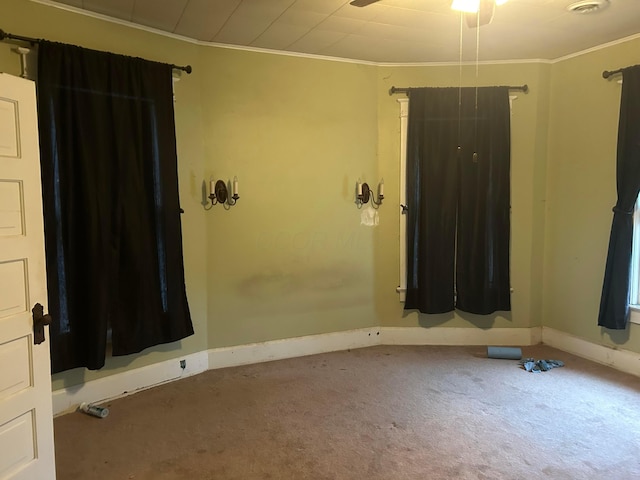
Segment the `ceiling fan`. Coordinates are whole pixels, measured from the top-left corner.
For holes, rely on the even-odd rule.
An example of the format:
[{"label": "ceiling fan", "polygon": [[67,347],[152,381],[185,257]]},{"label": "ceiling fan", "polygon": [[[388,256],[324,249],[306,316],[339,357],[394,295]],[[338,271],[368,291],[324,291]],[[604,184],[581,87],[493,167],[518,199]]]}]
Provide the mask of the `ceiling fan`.
[{"label": "ceiling fan", "polygon": [[[451,8],[465,13],[466,23],[471,28],[489,24],[493,18],[496,5],[501,5],[508,0],[468,0],[464,1],[458,0],[453,0]],[[353,0],[349,4],[358,7],[364,7],[379,1],[380,0]]]}]

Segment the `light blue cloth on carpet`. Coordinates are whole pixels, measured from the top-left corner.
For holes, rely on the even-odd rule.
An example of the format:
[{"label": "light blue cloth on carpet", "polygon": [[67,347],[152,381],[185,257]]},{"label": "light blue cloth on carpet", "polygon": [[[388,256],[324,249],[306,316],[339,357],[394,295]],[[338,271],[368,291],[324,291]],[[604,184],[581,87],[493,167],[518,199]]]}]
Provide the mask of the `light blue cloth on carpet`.
[{"label": "light blue cloth on carpet", "polygon": [[537,360],[537,361],[533,358],[525,358],[518,363],[528,372],[538,373],[547,371],[554,368],[563,367],[565,362],[558,360]]}]

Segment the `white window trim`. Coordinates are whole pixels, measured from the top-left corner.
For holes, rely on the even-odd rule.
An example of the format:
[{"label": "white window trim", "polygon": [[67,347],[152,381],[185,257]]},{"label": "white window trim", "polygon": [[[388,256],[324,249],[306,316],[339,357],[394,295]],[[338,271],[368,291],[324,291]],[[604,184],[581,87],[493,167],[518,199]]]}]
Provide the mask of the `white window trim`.
[{"label": "white window trim", "polygon": [[640,324],[640,196],[635,205],[633,216],[633,234],[632,253],[630,273],[630,296],[629,300],[630,306],[630,322]]},{"label": "white window trim", "polygon": [[397,98],[400,108],[400,168],[399,191],[400,212],[399,219],[399,255],[400,259],[399,264],[399,285],[396,290],[399,295],[399,301],[404,302],[406,298],[407,259],[407,215],[404,211],[402,205],[406,205],[406,173],[407,141],[409,97]]}]

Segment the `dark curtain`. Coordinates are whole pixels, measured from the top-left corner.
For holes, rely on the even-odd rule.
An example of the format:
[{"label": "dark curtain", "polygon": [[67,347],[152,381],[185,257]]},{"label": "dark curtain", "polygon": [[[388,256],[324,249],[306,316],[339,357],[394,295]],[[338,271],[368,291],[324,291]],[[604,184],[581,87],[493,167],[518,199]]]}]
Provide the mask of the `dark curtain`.
[{"label": "dark curtain", "polygon": [[618,130],[617,155],[617,201],[614,210],[598,320],[598,325],[611,329],[625,329],[629,318],[630,273],[632,253],[633,229],[633,212],[640,188],[640,64],[623,70],[623,78]]},{"label": "dark curtain", "polygon": [[424,313],[442,313],[458,309],[471,313],[482,314],[510,310],[510,286],[509,267],[510,245],[510,113],[508,87],[483,87],[479,88],[425,88],[410,89],[407,153],[407,199],[409,208],[407,234],[407,287],[405,309],[417,309]]},{"label": "dark curtain", "polygon": [[168,65],[51,42],[40,42],[37,81],[49,304],[52,317],[51,338],[52,372],[58,372],[77,367],[99,369],[104,365],[107,331],[111,327],[113,355],[124,355],[138,352],[150,346],[176,341],[193,333],[184,282],[171,69]]}]

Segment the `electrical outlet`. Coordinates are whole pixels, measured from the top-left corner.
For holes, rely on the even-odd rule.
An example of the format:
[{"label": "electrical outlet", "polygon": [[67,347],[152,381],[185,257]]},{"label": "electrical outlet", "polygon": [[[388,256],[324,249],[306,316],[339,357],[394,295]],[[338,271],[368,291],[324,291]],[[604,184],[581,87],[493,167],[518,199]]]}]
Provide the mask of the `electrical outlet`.
[{"label": "electrical outlet", "polygon": [[186,360],[182,359],[184,360],[180,360],[180,367],[183,369],[187,368],[186,367]]}]

